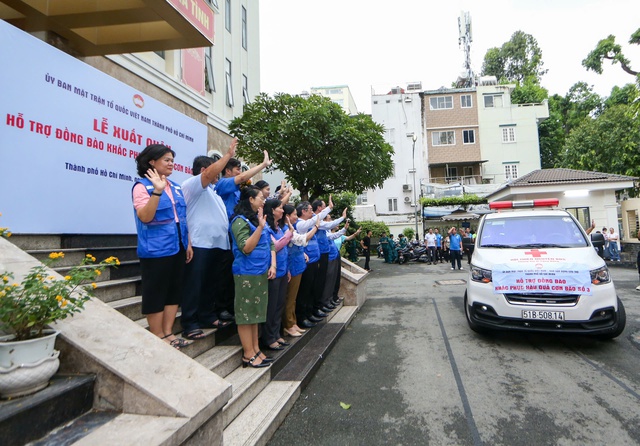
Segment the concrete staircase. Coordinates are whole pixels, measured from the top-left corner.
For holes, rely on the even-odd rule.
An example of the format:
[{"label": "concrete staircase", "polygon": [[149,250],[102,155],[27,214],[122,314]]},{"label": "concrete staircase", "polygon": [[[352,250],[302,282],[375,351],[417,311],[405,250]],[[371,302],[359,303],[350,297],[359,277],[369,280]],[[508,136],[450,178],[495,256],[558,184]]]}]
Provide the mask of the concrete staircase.
[{"label": "concrete staircase", "polygon": [[[121,444],[208,444],[247,445],[266,444],[285,417],[300,393],[358,310],[352,299],[352,306],[340,306],[324,321],[300,337],[288,339],[293,344],[283,351],[266,353],[277,358],[271,367],[262,369],[241,368],[241,348],[235,325],[221,329],[205,330],[206,338],[192,342],[180,352],[226,381],[231,387],[231,396],[222,407],[221,415],[200,422],[201,427],[191,425],[185,433],[187,423],[176,421],[173,435],[168,420],[164,419],[163,424],[166,435],[154,435],[152,430],[146,438],[140,431],[143,424],[154,427],[163,417],[127,414],[125,410],[104,410],[103,397],[94,397],[93,407],[84,406],[82,413],[73,412],[66,420],[54,420],[58,428],[48,425],[43,426],[44,432],[25,431],[23,425],[9,418],[5,420],[2,415],[8,412],[0,402],[0,433],[3,438],[23,438],[22,445],[32,440],[34,445],[101,444]],[[57,236],[29,236],[13,235],[12,242],[35,258],[45,260],[51,251],[63,251],[66,257],[55,265],[55,271],[62,275],[85,256],[91,254],[100,260],[113,255],[120,258],[120,268],[107,268],[99,278],[95,296],[139,327],[147,328],[146,320],[141,313],[140,279],[135,236],[120,235],[108,236],[67,235]],[[56,379],[63,380],[65,352],[73,342],[63,345],[61,374]],[[75,402],[76,396],[58,397],[56,404],[60,407],[60,401]],[[357,266],[350,265],[343,274],[352,275]],[[86,374],[83,382],[96,380],[95,374]],[[173,332],[180,336],[179,314]],[[97,372],[97,384],[101,382],[102,372]],[[358,282],[366,276],[363,270]],[[357,283],[345,283],[353,288]],[[127,436],[126,428],[133,431]]]}]

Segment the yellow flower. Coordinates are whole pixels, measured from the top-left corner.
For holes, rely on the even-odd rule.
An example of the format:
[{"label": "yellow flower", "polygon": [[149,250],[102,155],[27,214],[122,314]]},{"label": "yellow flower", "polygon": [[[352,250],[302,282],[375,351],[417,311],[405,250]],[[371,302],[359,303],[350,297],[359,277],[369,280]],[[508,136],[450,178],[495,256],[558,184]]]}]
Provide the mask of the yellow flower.
[{"label": "yellow flower", "polygon": [[4,295],[7,294],[3,291],[0,291],[0,297],[6,296]]},{"label": "yellow flower", "polygon": [[18,283],[14,283],[13,286],[14,287],[19,287],[19,284]]},{"label": "yellow flower", "polygon": [[68,281],[71,280],[71,276],[68,275],[63,278]]},{"label": "yellow flower", "polygon": [[56,278],[53,276],[48,276],[47,279],[49,280],[53,280]]},{"label": "yellow flower", "polygon": [[7,283],[9,281],[9,277],[7,276],[3,276],[3,278],[2,279],[4,283]]},{"label": "yellow flower", "polygon": [[97,270],[95,271],[97,276],[100,276],[101,275],[101,271],[99,270]]},{"label": "yellow flower", "polygon": [[86,257],[87,258],[91,261],[94,262],[96,261],[96,259],[93,255],[89,254],[87,254]]},{"label": "yellow flower", "polygon": [[62,252],[53,252],[49,254],[49,258],[53,259],[64,258],[64,253]]},{"label": "yellow flower", "polygon": [[97,284],[96,283],[92,283],[91,286],[94,288],[92,289],[96,289],[97,288]]},{"label": "yellow flower", "polygon": [[59,295],[57,295],[56,298],[57,301],[59,302],[63,300],[63,297]]},{"label": "yellow flower", "polygon": [[12,235],[12,233],[11,232],[7,232],[6,235],[6,237],[11,237]]},{"label": "yellow flower", "polygon": [[67,300],[63,300],[61,303],[61,307],[65,307],[68,303],[68,301]]}]

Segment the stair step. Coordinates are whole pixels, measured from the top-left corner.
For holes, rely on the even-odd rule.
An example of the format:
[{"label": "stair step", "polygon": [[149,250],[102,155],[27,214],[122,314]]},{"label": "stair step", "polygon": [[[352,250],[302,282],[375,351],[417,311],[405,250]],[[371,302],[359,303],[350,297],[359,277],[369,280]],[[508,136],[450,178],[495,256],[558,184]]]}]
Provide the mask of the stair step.
[{"label": "stair step", "polygon": [[98,283],[97,287],[94,291],[94,295],[99,299],[105,303],[134,296],[141,293],[137,292],[140,286],[141,280],[141,276],[135,276],[130,278],[110,280]]},{"label": "stair step", "polygon": [[224,431],[223,438],[225,446],[256,445],[265,445],[285,419],[300,394],[300,382],[272,381],[251,403]]},{"label": "stair step", "polygon": [[143,318],[141,310],[141,306],[142,296],[133,296],[133,297],[121,299],[119,300],[108,302],[107,305],[116,310],[130,319],[135,321]]},{"label": "stair step", "polygon": [[68,446],[73,444],[85,437],[98,428],[108,423],[119,415],[119,412],[105,411],[98,411],[92,410],[82,415],[71,422],[61,426],[54,430],[44,437],[27,445],[28,446]]},{"label": "stair step", "polygon": [[[270,370],[272,379],[264,388],[261,382],[255,384],[249,379],[263,379],[263,375],[242,375],[242,371],[250,369],[239,369],[224,378],[232,383],[234,396],[224,408],[223,417],[225,427],[224,438],[224,445],[265,445],[285,418],[304,387],[308,384],[326,356],[357,312],[357,307],[343,306],[333,311],[327,319],[305,333],[302,337],[294,338],[291,346],[273,356],[277,358],[273,365],[267,369],[251,369],[252,370]],[[257,388],[260,392],[249,404],[245,404]],[[237,415],[237,410],[243,407],[243,411]],[[242,395],[235,395],[238,391]]]},{"label": "stair step", "polygon": [[209,350],[194,358],[198,362],[205,367],[220,376],[224,378],[237,368],[241,366],[242,349],[241,345],[219,345]]},{"label": "stair step", "polygon": [[93,424],[104,421],[98,425],[90,426],[91,430],[82,432],[84,428],[81,418],[78,426],[69,426],[67,436],[78,436],[63,443],[57,443],[53,442],[37,444],[32,446],[64,446],[72,444],[76,446],[115,445],[178,445],[184,442],[182,431],[189,420],[188,418],[117,413],[106,421],[100,420]]},{"label": "stair step", "polygon": [[2,444],[6,446],[21,445],[42,437],[55,428],[70,421],[91,410],[93,402],[95,375],[55,375],[48,387],[32,395],[0,402],[0,436]]},{"label": "stair step", "polygon": [[223,408],[223,426],[226,427],[252,402],[271,381],[271,367],[261,368],[253,368],[249,367],[245,368],[239,367],[224,378],[232,384],[233,397],[227,403]]},{"label": "stair step", "polygon": [[25,251],[40,261],[48,260],[50,252],[62,252],[66,255],[54,264],[59,267],[78,265],[87,254],[91,254],[96,258],[98,262],[103,260],[111,256],[117,257],[121,262],[133,260],[138,260],[136,246],[118,246],[114,247],[90,248],[70,248],[62,249],[58,248],[46,249],[32,249]]}]

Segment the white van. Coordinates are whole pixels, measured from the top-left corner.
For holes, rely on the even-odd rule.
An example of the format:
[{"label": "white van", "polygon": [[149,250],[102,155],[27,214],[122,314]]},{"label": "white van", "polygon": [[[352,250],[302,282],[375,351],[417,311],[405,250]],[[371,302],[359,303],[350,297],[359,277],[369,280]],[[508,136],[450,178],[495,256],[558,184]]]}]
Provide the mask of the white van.
[{"label": "white van", "polygon": [[480,222],[476,238],[470,273],[464,300],[466,318],[473,331],[504,330],[567,333],[593,335],[606,339],[617,337],[623,332],[626,322],[625,310],[617,294],[605,262],[597,253],[589,237],[570,213],[553,207],[558,205],[557,199],[517,202],[492,202],[489,207],[497,212],[484,216]]}]

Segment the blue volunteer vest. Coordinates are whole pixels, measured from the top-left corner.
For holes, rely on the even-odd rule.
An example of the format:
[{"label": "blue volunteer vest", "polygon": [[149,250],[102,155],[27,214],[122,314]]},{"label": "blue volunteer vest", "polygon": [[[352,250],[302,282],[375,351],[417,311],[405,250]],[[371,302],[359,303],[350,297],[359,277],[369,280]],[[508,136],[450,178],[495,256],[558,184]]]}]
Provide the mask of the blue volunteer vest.
[{"label": "blue volunteer vest", "polygon": [[334,241],[329,240],[329,255],[328,257],[329,261],[330,261],[334,260],[340,256],[340,253]]},{"label": "blue volunteer vest", "polygon": [[[261,275],[267,272],[269,268],[271,260],[271,252],[270,248],[271,244],[270,235],[269,231],[263,229],[259,242],[250,254],[245,254],[238,246],[237,241],[231,229],[230,230],[233,242],[232,247],[234,258],[232,269],[233,274],[240,275]],[[239,218],[243,219],[249,225],[251,234],[258,228],[243,216],[235,216],[230,223],[230,229],[235,220]]]},{"label": "blue volunteer vest", "polygon": [[288,264],[289,272],[293,278],[294,277],[303,273],[306,268],[306,262],[304,258],[304,251],[303,247],[294,244],[291,241],[288,246]]},{"label": "blue volunteer vest", "polygon": [[[310,264],[319,261],[320,257],[320,252],[318,244],[317,235],[317,231],[312,238],[312,239],[308,241],[307,246],[304,247],[304,251],[309,258],[308,263]],[[297,229],[298,220],[294,226]]]},{"label": "blue volunteer vest", "polygon": [[316,233],[319,250],[321,254],[325,254],[330,252],[330,241],[327,237],[326,230],[319,229]]},{"label": "blue volunteer vest", "polygon": [[[181,241],[178,236],[178,225],[175,221],[175,216],[172,202],[167,193],[163,192],[159,199],[158,206],[154,217],[150,222],[144,223],[138,218],[135,208],[134,215],[138,237],[137,253],[139,258],[154,258],[170,256],[180,252],[180,241],[185,249],[188,245],[188,233],[186,215],[186,205],[179,185],[171,180],[167,180],[172,192],[179,222]],[[142,178],[133,185],[140,183],[144,185],[150,195],[155,188],[149,179]]]},{"label": "blue volunteer vest", "polygon": [[[285,245],[281,250],[276,252],[276,259],[277,267],[276,278],[280,278],[287,274],[288,268],[287,262],[288,260],[288,247]],[[273,231],[270,226],[265,226],[265,228],[268,228],[268,232],[277,240],[280,240],[285,234],[280,227],[277,227],[277,231]]]}]

